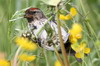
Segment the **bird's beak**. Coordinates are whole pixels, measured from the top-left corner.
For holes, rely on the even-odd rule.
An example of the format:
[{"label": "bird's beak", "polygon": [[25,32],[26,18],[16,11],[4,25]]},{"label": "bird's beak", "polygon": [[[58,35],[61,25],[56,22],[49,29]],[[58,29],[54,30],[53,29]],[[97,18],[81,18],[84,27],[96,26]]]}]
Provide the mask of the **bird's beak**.
[{"label": "bird's beak", "polygon": [[25,13],[24,18],[32,18],[34,16],[27,14],[26,15]]},{"label": "bird's beak", "polygon": [[24,18],[28,18],[28,14],[26,14],[25,13]]}]

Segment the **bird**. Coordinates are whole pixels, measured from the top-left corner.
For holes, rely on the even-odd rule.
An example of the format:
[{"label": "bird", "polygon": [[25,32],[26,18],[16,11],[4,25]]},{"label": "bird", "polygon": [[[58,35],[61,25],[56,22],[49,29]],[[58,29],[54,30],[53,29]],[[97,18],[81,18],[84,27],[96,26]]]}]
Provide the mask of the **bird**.
[{"label": "bird", "polygon": [[[25,18],[27,19],[29,31],[31,32],[31,34],[35,36],[35,40],[31,39],[35,42],[37,42],[38,45],[46,50],[53,51],[54,51],[54,45],[56,47],[58,52],[61,53],[63,53],[61,51],[60,42],[58,34],[57,23],[52,20],[49,21],[48,19],[44,14],[39,8],[35,8],[31,7],[32,8],[28,8],[25,12],[24,17]],[[62,40],[63,40],[66,51],[66,53],[69,53],[73,55],[74,56],[75,55],[75,51],[71,48],[71,43],[69,41],[68,36],[69,38],[69,34],[62,26],[60,27],[61,29]],[[77,58],[76,57],[77,61],[81,61],[82,60]],[[43,27],[45,28],[41,30],[42,27]],[[41,31],[41,32],[38,31],[42,30]]]}]

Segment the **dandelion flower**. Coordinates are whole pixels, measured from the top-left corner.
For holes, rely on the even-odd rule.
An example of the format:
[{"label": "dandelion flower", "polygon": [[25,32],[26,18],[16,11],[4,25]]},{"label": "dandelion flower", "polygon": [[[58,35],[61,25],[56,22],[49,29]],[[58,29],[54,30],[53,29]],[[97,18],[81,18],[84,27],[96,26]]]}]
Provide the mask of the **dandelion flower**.
[{"label": "dandelion flower", "polygon": [[37,45],[31,41],[26,38],[22,37],[17,37],[15,40],[16,44],[22,48],[22,49],[29,50],[35,50],[37,47]]},{"label": "dandelion flower", "polygon": [[90,53],[90,48],[86,48],[86,44],[82,42],[80,45],[76,44],[72,44],[71,46],[74,51],[76,52],[75,55],[76,58],[83,58],[84,56],[84,54],[86,54]]},{"label": "dandelion flower", "polygon": [[34,61],[36,58],[37,57],[33,55],[29,56],[27,54],[23,54],[19,56],[19,58],[18,56],[19,60],[24,61]]},{"label": "dandelion flower", "polygon": [[8,61],[0,59],[0,66],[10,66],[10,63]]},{"label": "dandelion flower", "polygon": [[56,59],[54,66],[61,66],[60,62],[57,60]]}]

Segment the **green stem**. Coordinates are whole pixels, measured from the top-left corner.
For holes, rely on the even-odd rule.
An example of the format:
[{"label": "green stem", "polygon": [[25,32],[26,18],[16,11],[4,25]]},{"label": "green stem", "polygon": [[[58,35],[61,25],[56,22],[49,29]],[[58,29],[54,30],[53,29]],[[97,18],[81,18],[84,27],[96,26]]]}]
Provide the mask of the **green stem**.
[{"label": "green stem", "polygon": [[54,46],[54,50],[56,54],[57,58],[61,64],[61,65],[65,65],[64,64],[57,50],[56,46]]},{"label": "green stem", "polygon": [[19,47],[14,47],[14,48],[12,52],[8,57],[7,59],[10,61],[13,57],[16,52],[16,51],[18,48]]},{"label": "green stem", "polygon": [[52,19],[52,15],[45,23],[43,27],[41,27],[41,28],[36,35],[38,36],[40,33],[41,31],[42,33],[42,31],[45,27],[45,26],[48,22],[49,21]]},{"label": "green stem", "polygon": [[86,36],[88,36],[89,39],[93,42],[94,47],[96,50],[98,57],[100,58],[99,50],[96,48],[95,43],[95,42],[91,36],[90,38],[89,34],[84,31]]},{"label": "green stem", "polygon": [[71,66],[69,64],[67,55],[64,45],[62,38],[61,30],[60,26],[59,15],[58,7],[56,7],[56,9],[57,15],[56,13],[57,21],[58,33],[59,36],[61,49],[64,61],[64,64],[66,64],[62,66]]},{"label": "green stem", "polygon": [[[90,32],[87,32],[90,34],[91,32],[91,35],[95,37],[96,41],[98,39],[95,32],[89,22],[85,19],[83,20],[85,20],[85,24],[86,24],[88,30],[90,30]],[[79,0],[80,2],[85,15],[86,15],[86,12],[84,6],[82,2],[82,0]],[[95,45],[93,46],[95,47],[98,57],[100,58],[100,55]],[[93,40],[93,44],[95,44],[94,40],[92,39],[94,38],[89,38]]]},{"label": "green stem", "polygon": [[96,35],[96,34],[93,29],[89,23],[87,23],[88,27],[90,30],[92,34],[93,35],[94,35],[96,39],[98,39]]},{"label": "green stem", "polygon": [[13,66],[17,66],[17,58],[21,49],[21,47],[19,47],[16,52],[15,54]]},{"label": "green stem", "polygon": [[[35,65],[36,64],[38,66],[39,66],[39,62],[40,58],[37,58],[36,61]],[[39,57],[41,52],[39,50],[41,49],[37,50],[37,54],[35,54]]]},{"label": "green stem", "polygon": [[[93,35],[94,35],[97,40],[97,38],[95,32],[87,20],[85,18],[85,22],[87,23],[85,23],[90,30],[92,34]],[[86,12],[84,6],[82,2],[82,0],[79,0],[83,10],[83,11],[86,16]]]},{"label": "green stem", "polygon": [[47,65],[45,66],[50,66],[49,63],[48,59],[47,58],[46,50],[43,49],[44,54],[46,62]]},{"label": "green stem", "polygon": [[84,6],[82,2],[82,0],[79,0],[82,7],[84,13],[86,14],[86,12]]}]

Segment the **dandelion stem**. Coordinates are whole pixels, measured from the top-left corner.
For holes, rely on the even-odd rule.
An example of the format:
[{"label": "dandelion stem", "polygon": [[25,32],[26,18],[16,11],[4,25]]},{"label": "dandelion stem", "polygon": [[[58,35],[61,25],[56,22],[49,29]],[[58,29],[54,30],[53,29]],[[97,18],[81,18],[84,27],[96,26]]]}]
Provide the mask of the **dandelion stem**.
[{"label": "dandelion stem", "polygon": [[[58,33],[59,36],[61,49],[64,61],[65,66],[70,66],[68,62],[68,59],[67,54],[65,50],[64,44],[62,38],[61,30],[60,26],[60,22],[58,18],[59,18],[59,14],[58,7],[56,7],[56,9],[57,15],[56,13],[57,21]],[[62,66],[64,66],[63,64]]]},{"label": "dandelion stem", "polygon": [[19,47],[16,52],[15,54],[13,66],[17,66],[17,58],[19,53],[21,49],[21,47]]}]

